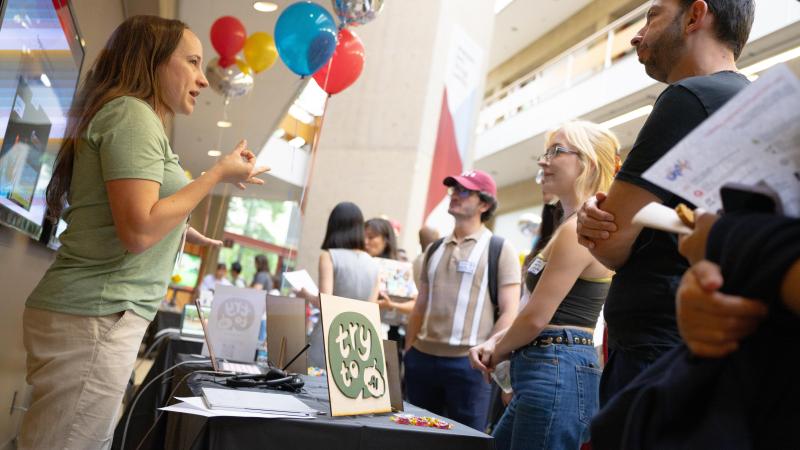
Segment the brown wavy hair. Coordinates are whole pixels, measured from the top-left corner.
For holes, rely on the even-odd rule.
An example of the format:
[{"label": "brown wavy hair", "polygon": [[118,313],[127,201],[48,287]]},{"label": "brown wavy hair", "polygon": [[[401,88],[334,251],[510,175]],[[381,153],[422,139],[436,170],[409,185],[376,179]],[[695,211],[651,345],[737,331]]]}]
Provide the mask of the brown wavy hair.
[{"label": "brown wavy hair", "polygon": [[160,66],[167,62],[179,43],[188,26],[181,21],[141,15],[129,18],[116,28],[83,80],[70,109],[66,133],[57,155],[52,177],[48,185],[46,194],[49,218],[54,219],[60,217],[65,201],[68,197],[72,178],[73,164],[78,141],[97,112],[108,102],[122,96],[135,97],[151,103],[163,122],[166,115],[175,113],[163,102],[157,71]]}]

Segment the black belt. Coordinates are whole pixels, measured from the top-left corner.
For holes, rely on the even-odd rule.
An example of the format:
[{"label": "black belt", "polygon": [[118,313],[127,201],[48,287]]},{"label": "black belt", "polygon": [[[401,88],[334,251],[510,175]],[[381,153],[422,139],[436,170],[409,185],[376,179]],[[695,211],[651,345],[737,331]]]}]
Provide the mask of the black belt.
[{"label": "black belt", "polygon": [[[533,340],[528,346],[540,347],[548,346],[554,344],[569,344],[569,339],[564,336],[546,336],[544,337],[538,337]],[[593,345],[593,339],[589,338],[573,336],[572,339],[572,345]]]}]

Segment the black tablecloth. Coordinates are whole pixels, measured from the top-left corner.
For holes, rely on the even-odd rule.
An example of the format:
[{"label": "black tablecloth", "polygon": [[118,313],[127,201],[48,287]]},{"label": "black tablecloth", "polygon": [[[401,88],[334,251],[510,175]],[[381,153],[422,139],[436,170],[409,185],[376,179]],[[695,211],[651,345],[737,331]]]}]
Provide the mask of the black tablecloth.
[{"label": "black tablecloth", "polygon": [[180,329],[182,320],[182,312],[179,310],[167,307],[161,307],[157,312],[155,317],[150,323],[143,339],[145,347],[149,347],[155,340],[155,336],[160,331],[169,328]]},{"label": "black tablecloth", "polygon": [[[260,448],[297,449],[340,449],[345,450],[368,449],[393,450],[451,449],[464,450],[485,450],[494,448],[494,442],[491,437],[461,424],[450,421],[454,425],[453,429],[443,430],[396,424],[390,420],[391,414],[383,414],[347,417],[331,417],[327,415],[329,407],[325,377],[303,377],[307,384],[302,392],[296,396],[311,407],[327,413],[312,419],[265,419],[222,417],[212,418],[169,412],[165,449],[237,449]],[[176,395],[189,396],[200,396],[202,387],[224,388],[213,382],[215,376],[206,374],[191,374],[184,385],[180,386]],[[430,412],[406,403],[404,412],[422,416],[435,416]],[[177,368],[174,380],[180,380],[179,373],[198,369],[194,364]]]},{"label": "black tablecloth", "polygon": [[[132,414],[129,404],[115,431],[112,449],[134,449],[151,427],[158,413],[157,408],[164,406],[174,383],[174,377],[177,373],[166,375],[147,389],[139,398]],[[179,354],[199,354],[202,349],[202,340],[184,338],[178,335],[174,335],[165,338],[161,343],[157,352],[150,370],[140,386],[140,390],[156,377],[170,367],[177,363]],[[162,418],[139,449],[162,449],[166,426],[166,421]],[[125,423],[131,413],[126,445],[122,447],[122,439]],[[138,390],[134,397],[139,394]]]}]

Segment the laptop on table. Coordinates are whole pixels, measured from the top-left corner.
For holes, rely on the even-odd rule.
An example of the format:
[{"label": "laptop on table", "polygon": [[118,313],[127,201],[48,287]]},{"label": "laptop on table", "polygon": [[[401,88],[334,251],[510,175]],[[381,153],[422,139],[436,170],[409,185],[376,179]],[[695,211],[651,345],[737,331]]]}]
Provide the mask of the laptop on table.
[{"label": "laptop on table", "polygon": [[219,372],[228,372],[238,374],[256,375],[266,373],[267,369],[262,368],[252,362],[241,362],[221,360],[217,358],[212,345],[209,333],[209,328],[203,313],[204,308],[200,306],[199,302],[195,299],[195,306],[197,310],[204,338],[212,365],[214,371]]}]

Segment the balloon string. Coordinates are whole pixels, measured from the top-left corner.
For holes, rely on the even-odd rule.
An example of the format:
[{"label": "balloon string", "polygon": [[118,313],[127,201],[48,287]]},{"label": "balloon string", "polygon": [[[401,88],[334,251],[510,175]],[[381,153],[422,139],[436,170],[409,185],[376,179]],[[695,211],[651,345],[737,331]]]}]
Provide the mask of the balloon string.
[{"label": "balloon string", "polygon": [[333,57],[334,56],[331,56],[328,61],[327,63],[325,79],[323,89],[326,92],[328,92],[328,83],[330,78],[332,65]]},{"label": "balloon string", "polygon": [[301,195],[300,210],[301,216],[304,216],[307,200],[307,195],[312,183],[319,142],[324,121],[326,114],[330,96],[329,94],[325,99],[321,116],[317,118],[316,128],[312,145],[309,166]]}]

